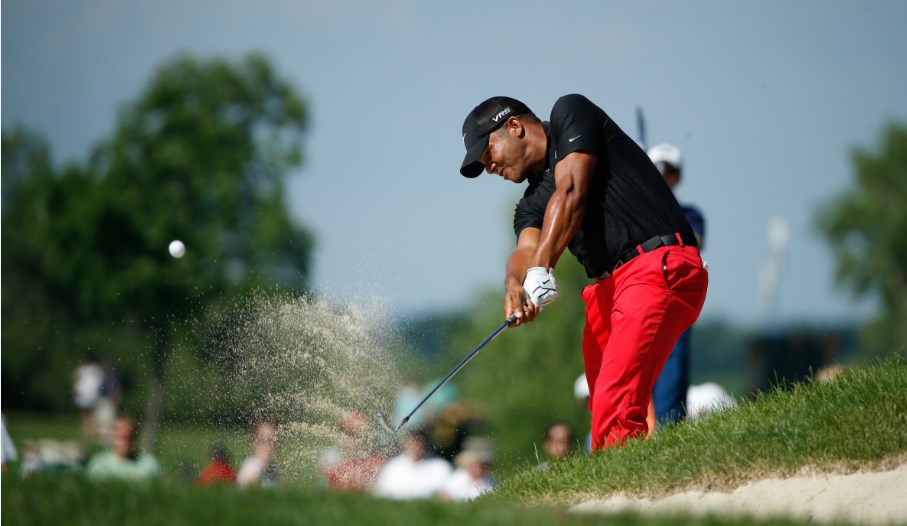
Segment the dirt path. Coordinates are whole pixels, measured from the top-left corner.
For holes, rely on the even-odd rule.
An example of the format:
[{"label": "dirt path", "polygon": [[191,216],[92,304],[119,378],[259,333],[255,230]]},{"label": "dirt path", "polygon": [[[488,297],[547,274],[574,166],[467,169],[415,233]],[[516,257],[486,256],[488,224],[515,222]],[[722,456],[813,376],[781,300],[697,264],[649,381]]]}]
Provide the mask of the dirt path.
[{"label": "dirt path", "polygon": [[892,470],[842,475],[831,474],[793,477],[785,479],[767,479],[742,486],[731,492],[714,492],[690,491],[672,495],[659,499],[643,499],[621,496],[585,502],[572,508],[575,512],[612,512],[629,509],[667,513],[679,511],[720,515],[741,514],[758,517],[789,516],[816,522],[827,522],[837,519],[862,524],[907,524],[907,462]]}]

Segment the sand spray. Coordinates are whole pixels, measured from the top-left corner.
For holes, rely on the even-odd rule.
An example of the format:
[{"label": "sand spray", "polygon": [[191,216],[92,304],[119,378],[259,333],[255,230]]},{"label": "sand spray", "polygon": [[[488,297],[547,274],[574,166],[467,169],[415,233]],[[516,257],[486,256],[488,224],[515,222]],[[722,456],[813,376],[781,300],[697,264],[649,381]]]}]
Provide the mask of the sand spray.
[{"label": "sand spray", "polygon": [[377,411],[392,409],[406,358],[401,337],[396,335],[385,311],[377,306],[351,304],[340,306],[315,296],[258,295],[237,305],[228,313],[231,323],[218,329],[217,338],[219,351],[216,358],[228,375],[225,388],[213,395],[232,398],[230,405],[245,407],[252,419],[277,421],[278,425],[278,448],[289,477],[306,472],[338,455],[379,453],[385,456],[392,454],[396,445],[395,438],[378,425],[374,417]]}]

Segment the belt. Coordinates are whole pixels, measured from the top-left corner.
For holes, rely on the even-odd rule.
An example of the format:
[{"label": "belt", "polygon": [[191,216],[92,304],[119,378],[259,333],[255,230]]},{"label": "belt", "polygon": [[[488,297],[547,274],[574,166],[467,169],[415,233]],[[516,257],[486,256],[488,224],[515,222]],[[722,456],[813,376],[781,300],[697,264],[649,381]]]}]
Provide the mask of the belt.
[{"label": "belt", "polygon": [[692,240],[687,240],[678,232],[677,233],[654,236],[647,240],[624,252],[617,260],[614,266],[598,278],[602,279],[610,275],[620,267],[639,255],[650,252],[656,249],[666,246],[699,246],[694,237]]}]

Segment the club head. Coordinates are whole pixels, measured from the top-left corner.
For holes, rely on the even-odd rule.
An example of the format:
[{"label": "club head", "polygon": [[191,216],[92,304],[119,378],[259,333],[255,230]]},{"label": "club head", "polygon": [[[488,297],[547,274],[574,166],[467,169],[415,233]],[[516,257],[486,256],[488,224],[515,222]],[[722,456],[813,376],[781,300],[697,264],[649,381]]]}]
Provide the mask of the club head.
[{"label": "club head", "polygon": [[398,428],[396,429],[392,426],[390,422],[384,412],[379,410],[377,414],[379,424],[389,432],[395,434]]}]

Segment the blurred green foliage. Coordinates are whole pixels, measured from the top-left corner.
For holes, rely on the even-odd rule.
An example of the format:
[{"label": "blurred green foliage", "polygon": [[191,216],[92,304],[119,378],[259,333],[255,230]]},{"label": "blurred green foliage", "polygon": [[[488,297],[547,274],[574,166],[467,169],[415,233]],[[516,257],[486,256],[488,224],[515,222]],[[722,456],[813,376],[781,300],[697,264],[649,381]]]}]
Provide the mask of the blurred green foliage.
[{"label": "blurred green foliage", "polygon": [[[2,386],[4,409],[62,410],[70,407],[68,388],[79,355],[87,351],[114,363],[127,379],[127,406],[140,407],[146,385],[160,403],[160,385],[167,373],[197,374],[206,368],[193,351],[202,347],[196,321],[252,290],[304,291],[313,241],[310,234],[290,217],[284,187],[291,170],[300,164],[307,116],[304,102],[289,83],[279,77],[265,56],[251,55],[239,61],[178,57],[161,66],[138,98],[122,107],[113,135],[97,144],[84,163],[55,168],[48,145],[38,135],[20,127],[3,131],[2,158],[2,346]],[[171,258],[166,247],[177,238],[188,247],[182,259]],[[181,354],[178,370],[168,365],[174,353]],[[204,389],[223,378],[201,377]]]},{"label": "blurred green foliage", "polygon": [[851,156],[855,174],[854,184],[824,206],[816,216],[818,229],[830,245],[837,258],[836,276],[838,283],[852,291],[856,297],[871,296],[877,298],[881,307],[877,316],[866,325],[863,332],[867,350],[872,354],[888,354],[903,351],[907,335],[907,232],[907,126],[901,123],[889,123],[881,133],[880,143],[875,151],[855,147]]},{"label": "blurred green foliage", "polygon": [[148,525],[239,525],[258,524],[339,526],[358,525],[367,526],[430,525],[437,526],[485,525],[506,526],[619,526],[799,526],[813,523],[784,518],[760,520],[744,517],[727,517],[683,514],[663,515],[625,511],[607,515],[574,513],[553,504],[529,506],[486,500],[463,503],[434,499],[403,501],[376,498],[366,495],[327,491],[309,488],[239,488],[228,486],[198,487],[162,482],[134,485],[111,482],[91,482],[77,475],[53,475],[35,476],[22,480],[4,474],[2,482],[2,518],[4,523],[23,525],[60,524],[94,526],[98,524]]}]

